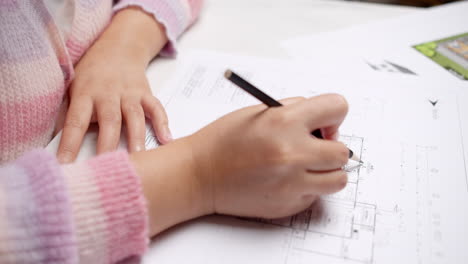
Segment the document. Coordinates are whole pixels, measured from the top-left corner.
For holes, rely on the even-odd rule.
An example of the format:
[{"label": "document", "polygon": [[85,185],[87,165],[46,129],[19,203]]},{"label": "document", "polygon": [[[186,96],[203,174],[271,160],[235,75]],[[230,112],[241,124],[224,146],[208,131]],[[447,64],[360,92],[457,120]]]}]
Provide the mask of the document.
[{"label": "document", "polygon": [[[449,91],[457,93],[460,123],[463,128],[461,132],[468,136],[468,109],[466,105],[468,86],[468,1],[460,1],[397,18],[369,24],[355,26],[337,31],[314,35],[302,36],[284,41],[282,45],[295,60],[304,67],[318,64],[329,68],[329,72],[340,78],[390,78],[392,82],[398,83],[405,80],[414,79],[421,79],[424,83],[435,82],[439,85],[428,85],[420,84],[427,89],[434,89],[438,91]],[[468,158],[468,143],[465,135],[463,145],[465,156],[465,163]]]},{"label": "document", "polygon": [[[320,64],[303,64],[289,61],[236,56],[210,52],[196,51],[182,58],[177,71],[158,95],[168,114],[170,127],[176,139],[189,135],[225,114],[245,106],[261,103],[223,78],[224,71],[230,68],[276,99],[294,96],[313,96],[331,92],[343,94],[349,102],[349,113],[340,131],[340,139],[364,161],[363,166],[348,166],[348,185],[338,193],[322,197],[308,209],[294,216],[273,220],[244,218],[217,215],[200,218],[174,227],[155,238],[142,263],[209,263],[263,263],[294,264],[317,263],[412,263],[461,263],[468,258],[468,179],[466,167],[468,124],[463,115],[468,112],[468,93],[462,93],[457,89],[448,89],[445,81],[427,80],[410,76],[347,74],[336,76],[334,72]],[[97,131],[91,131],[86,137],[80,160],[93,155]],[[147,148],[158,147],[153,133],[147,133]],[[57,148],[58,136],[48,148],[51,152]],[[126,147],[123,139],[120,147]]]},{"label": "document", "polygon": [[405,16],[380,22],[360,25],[337,31],[314,35],[302,36],[285,41],[282,45],[293,58],[312,64],[335,65],[334,70],[338,76],[349,72],[356,74],[359,68],[365,75],[406,75],[416,78],[423,78],[437,80],[448,80],[453,79],[462,83],[463,87],[468,87],[468,1],[461,1],[439,7],[430,9]]},{"label": "document", "polygon": [[222,74],[228,68],[238,73],[276,99],[294,96],[312,96],[324,93],[335,92],[345,96],[350,106],[350,111],[342,127],[340,140],[363,158],[363,166],[349,169],[347,187],[338,193],[323,197],[305,211],[294,216],[272,220],[241,218],[229,216],[208,216],[179,225],[165,232],[153,241],[143,263],[268,263],[295,264],[304,263],[460,263],[468,258],[468,180],[465,163],[467,126],[461,119],[461,112],[466,110],[466,105],[457,90],[445,89],[445,83],[410,77],[397,78],[387,75],[360,76],[346,75],[332,78],[329,70],[311,63],[306,67],[284,61],[226,55],[208,52],[195,52],[184,58],[173,80],[166,85],[159,97],[164,104],[169,117],[171,129],[176,138],[189,135],[221,116],[242,107],[260,103],[225,79]]}]

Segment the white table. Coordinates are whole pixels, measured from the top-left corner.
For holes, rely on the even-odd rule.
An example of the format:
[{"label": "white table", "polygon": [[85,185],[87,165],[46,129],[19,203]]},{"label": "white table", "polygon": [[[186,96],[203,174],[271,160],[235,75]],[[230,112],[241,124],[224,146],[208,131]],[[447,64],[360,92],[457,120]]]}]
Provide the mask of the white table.
[{"label": "white table", "polygon": [[[198,48],[249,55],[275,57],[287,57],[286,53],[280,48],[280,42],[286,39],[297,36],[341,29],[348,26],[399,16],[418,10],[418,8],[356,2],[327,0],[205,0],[204,8],[197,23],[183,35],[178,44],[179,55],[192,48]],[[157,91],[171,75],[174,71],[176,66],[176,60],[158,58],[149,68],[149,77],[153,91]]]}]

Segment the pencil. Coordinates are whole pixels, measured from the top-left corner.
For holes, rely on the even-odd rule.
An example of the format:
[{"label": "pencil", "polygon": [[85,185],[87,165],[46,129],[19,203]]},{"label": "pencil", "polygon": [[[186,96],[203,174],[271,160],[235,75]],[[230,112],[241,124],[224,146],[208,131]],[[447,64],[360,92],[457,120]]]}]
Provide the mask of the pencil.
[{"label": "pencil", "polygon": [[[230,70],[226,70],[225,74],[225,78],[232,82],[239,87],[265,104],[269,107],[278,107],[283,105],[271,97],[247,81],[235,73]],[[360,163],[363,163],[360,158],[355,155],[353,151],[349,149],[349,158]],[[320,128],[310,133],[314,136],[318,138],[323,139],[323,137]]]}]

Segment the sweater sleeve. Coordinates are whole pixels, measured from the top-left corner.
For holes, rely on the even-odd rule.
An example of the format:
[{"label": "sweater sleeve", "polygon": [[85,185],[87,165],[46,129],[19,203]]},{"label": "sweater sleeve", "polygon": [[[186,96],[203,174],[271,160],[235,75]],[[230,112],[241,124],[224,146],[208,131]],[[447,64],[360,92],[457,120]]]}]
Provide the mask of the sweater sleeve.
[{"label": "sweater sleeve", "polygon": [[116,152],[103,155],[81,163],[60,166],[52,154],[42,150],[37,150],[28,153],[10,165],[0,168],[0,263],[113,263],[139,260],[145,250],[148,242],[147,218],[146,207],[139,180],[125,152]]},{"label": "sweater sleeve", "polygon": [[203,1],[204,0],[120,0],[114,7],[114,13],[129,6],[137,6],[149,13],[153,15],[155,19],[165,27],[167,36],[169,41],[168,43],[161,53],[161,55],[172,56],[176,54],[176,40],[189,26],[193,24],[196,19],[199,15]]}]

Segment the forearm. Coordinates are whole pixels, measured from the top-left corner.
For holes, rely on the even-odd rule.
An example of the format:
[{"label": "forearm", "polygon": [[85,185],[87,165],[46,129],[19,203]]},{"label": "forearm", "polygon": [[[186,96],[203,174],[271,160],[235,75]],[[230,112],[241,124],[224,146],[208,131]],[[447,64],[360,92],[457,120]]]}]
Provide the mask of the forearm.
[{"label": "forearm", "polygon": [[121,0],[114,6],[114,10],[121,10],[130,6],[137,6],[154,16],[157,21],[164,25],[168,39],[168,42],[161,54],[171,56],[176,54],[176,44],[177,40],[196,20],[200,14],[200,11],[202,7],[203,0],[125,0]]}]

